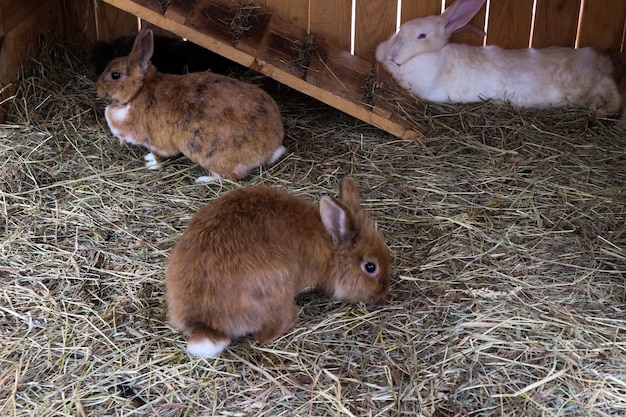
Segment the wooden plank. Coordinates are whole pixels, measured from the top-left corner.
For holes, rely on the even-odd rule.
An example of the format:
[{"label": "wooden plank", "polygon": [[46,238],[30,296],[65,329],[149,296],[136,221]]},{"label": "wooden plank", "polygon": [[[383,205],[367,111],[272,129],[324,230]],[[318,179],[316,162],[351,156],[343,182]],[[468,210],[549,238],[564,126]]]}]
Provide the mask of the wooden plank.
[{"label": "wooden plank", "polygon": [[233,3],[229,0],[223,1],[200,1],[186,20],[185,24],[190,25],[221,40],[222,42],[229,43],[239,50],[250,55],[255,54],[266,30],[271,14],[262,8],[247,8],[244,13],[239,9],[239,5]]},{"label": "wooden plank", "polygon": [[492,44],[501,46],[507,48],[525,48],[529,46],[532,20],[533,0],[501,0],[491,2],[487,32],[487,44]]},{"label": "wooden plank", "polygon": [[294,26],[276,16],[272,16],[272,19],[255,54],[256,61],[266,62],[279,69],[295,77],[304,78],[307,71],[314,45],[307,45],[306,34],[305,30]]},{"label": "wooden plank", "polygon": [[310,69],[305,80],[315,86],[330,92],[335,95],[354,101],[362,101],[363,95],[361,89],[364,80],[373,66],[368,62],[352,55],[348,52],[330,45],[326,45],[317,48],[316,53],[310,64]]},{"label": "wooden plank", "polygon": [[591,1],[585,1],[583,11],[580,27],[578,46],[582,47],[587,46],[591,46],[601,49],[618,49],[621,44],[624,30],[624,24],[626,17],[626,1],[622,0],[595,0]]},{"label": "wooden plank", "polygon": [[[99,1],[96,4],[94,20],[88,20],[81,18],[80,14],[74,16],[78,22],[83,22],[87,31],[87,35],[93,41],[97,40],[110,41],[121,36],[127,35],[131,33],[137,32],[138,26],[136,17],[124,12],[117,8],[103,2]],[[86,4],[79,0],[75,0],[78,3]]]},{"label": "wooden plank", "polygon": [[383,39],[390,34],[394,33],[396,24],[397,12],[397,3],[386,0],[360,0],[356,2],[355,19],[355,29],[354,52],[356,56],[363,58],[371,62],[375,62],[375,49],[379,43],[379,39]]},{"label": "wooden plank", "polygon": [[310,28],[311,32],[319,39],[343,49],[349,52],[351,44],[351,11],[352,0],[311,0],[310,5],[310,19],[311,23]]},{"label": "wooden plank", "polygon": [[442,0],[422,0],[420,1],[403,1],[402,3],[400,19],[402,23],[420,17],[441,14],[441,8]]},{"label": "wooden plank", "polygon": [[[286,26],[283,22],[270,20],[266,27],[266,31],[257,43],[258,50],[252,55],[233,46],[229,36],[224,34],[223,24],[215,24],[216,15],[225,11],[215,7],[215,2],[200,1],[182,25],[179,20],[169,20],[162,14],[152,9],[144,7],[133,1],[125,0],[104,0],[107,2],[164,29],[174,33],[242,65],[249,67],[286,85],[399,137],[408,139],[417,138],[423,135],[419,127],[412,123],[400,123],[387,115],[382,115],[363,105],[358,97],[358,85],[363,85],[362,73],[373,66],[368,62],[360,59],[339,48],[327,46],[324,41],[319,41],[318,48],[322,51],[327,49],[332,52],[326,55],[332,58],[324,62],[332,62],[334,67],[347,80],[342,84],[347,88],[339,88],[334,91],[330,91],[306,81],[291,68],[285,68],[281,59],[276,61],[272,54],[262,50],[270,45],[283,50],[287,47],[280,44],[293,38],[280,33]],[[316,68],[329,72],[329,68],[323,65]],[[288,40],[277,40],[276,36],[281,36]],[[328,76],[325,83],[320,84],[328,85]]]},{"label": "wooden plank", "polygon": [[57,0],[46,0],[33,3],[11,3],[16,7],[22,7],[29,12],[25,15],[21,12],[15,11],[1,16],[4,20],[0,37],[0,122],[5,119],[11,97],[16,92],[13,84],[30,60],[39,53],[39,48],[43,43],[50,42],[59,32],[58,23]]},{"label": "wooden plank", "polygon": [[553,46],[561,46],[574,47],[576,42],[576,37],[580,7],[580,0],[539,0],[537,3],[533,37],[531,46],[538,48]]},{"label": "wooden plank", "polygon": [[309,32],[309,0],[265,0],[265,6],[273,15],[303,31]]},{"label": "wooden plank", "polygon": [[196,6],[197,1],[193,0],[189,0],[185,1],[173,1],[165,12],[165,17],[169,20],[182,24],[184,23],[188,15],[192,13]]},{"label": "wooden plank", "polygon": [[[425,132],[418,126],[414,125],[410,128],[406,128],[406,120],[403,126],[392,113],[383,109],[378,110],[364,103],[364,95],[362,89],[364,80],[373,69],[372,65],[367,61],[358,58],[344,50],[331,45],[321,45],[316,56],[312,59],[306,81],[307,85],[322,92],[319,99],[328,104],[399,137],[407,139],[413,139],[422,136]],[[356,107],[354,103],[360,103]]]},{"label": "wooden plank", "polygon": [[0,35],[7,33],[27,19],[30,15],[38,13],[37,11],[42,7],[47,7],[50,2],[47,0],[32,0],[28,2],[24,2],[23,0],[3,0],[0,4]]}]

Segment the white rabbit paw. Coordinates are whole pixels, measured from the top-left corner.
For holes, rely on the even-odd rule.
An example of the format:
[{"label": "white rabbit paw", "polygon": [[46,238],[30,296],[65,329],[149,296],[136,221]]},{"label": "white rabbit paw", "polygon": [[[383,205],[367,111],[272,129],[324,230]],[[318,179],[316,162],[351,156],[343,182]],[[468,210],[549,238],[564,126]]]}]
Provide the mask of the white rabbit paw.
[{"label": "white rabbit paw", "polygon": [[203,338],[205,339],[190,341],[188,344],[187,349],[189,353],[196,356],[205,357],[216,357],[229,345],[229,341],[224,340],[214,341],[207,338]]},{"label": "white rabbit paw", "polygon": [[146,161],[145,166],[149,169],[153,170],[160,169],[162,166],[157,160],[156,156],[151,152],[144,156],[144,160]]},{"label": "white rabbit paw", "polygon": [[278,161],[285,153],[286,152],[286,148],[285,147],[281,145],[275,150],[273,154],[267,162],[267,165],[271,165]]},{"label": "white rabbit paw", "polygon": [[213,175],[205,176],[201,176],[195,179],[195,183],[206,183],[211,182],[218,181],[222,180],[220,176],[216,174],[211,174]]}]

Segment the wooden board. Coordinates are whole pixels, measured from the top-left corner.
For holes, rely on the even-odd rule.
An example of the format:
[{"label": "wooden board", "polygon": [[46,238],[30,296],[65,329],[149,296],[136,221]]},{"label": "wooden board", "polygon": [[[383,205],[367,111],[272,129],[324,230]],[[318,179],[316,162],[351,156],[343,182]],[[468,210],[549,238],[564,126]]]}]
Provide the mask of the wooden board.
[{"label": "wooden board", "polygon": [[[390,133],[401,138],[409,139],[418,138],[425,133],[422,128],[390,111],[382,111],[364,102],[363,84],[365,79],[373,68],[373,64],[349,53],[342,47],[320,40],[316,40],[316,48],[307,69],[294,65],[294,43],[304,42],[306,33],[301,29],[273,15],[265,7],[255,7],[248,18],[249,30],[241,34],[233,41],[234,36],[224,23],[231,21],[237,10],[236,4],[226,0],[187,1],[171,10],[161,10],[159,2],[155,0],[104,0],[110,4],[150,23],[187,39],[244,66],[251,68],[297,90]],[[341,1],[336,3],[336,7],[340,9]],[[398,95],[406,94],[399,90]]]},{"label": "wooden board", "polygon": [[[379,39],[387,37],[395,31],[397,12],[396,4],[387,0],[360,0],[356,2],[355,19],[354,53],[359,57],[363,58],[371,62],[375,62],[375,50],[379,43]],[[375,21],[371,18],[374,17]]]},{"label": "wooden board", "polygon": [[596,1],[585,1],[583,11],[583,16],[580,26],[579,47],[592,46],[601,49],[615,49],[615,46],[622,43],[626,13],[626,1],[622,0],[608,0]]},{"label": "wooden board", "polygon": [[492,2],[489,11],[489,18],[487,32],[487,44],[493,44],[501,46],[505,48],[525,48],[529,46],[529,42],[531,30],[533,14],[533,0],[517,0],[513,1],[502,1]]},{"label": "wooden board", "polygon": [[[536,48],[541,48],[551,46],[558,46],[575,47],[580,6],[580,0],[543,0],[537,3],[534,31],[532,42],[532,46]],[[559,22],[558,26],[553,22]]]},{"label": "wooden board", "polygon": [[317,38],[342,49],[349,51],[351,43],[351,22],[352,4],[351,0],[344,0],[322,1],[310,0],[310,32],[316,34]]},{"label": "wooden board", "polygon": [[41,46],[53,39],[58,33],[56,9],[57,0],[39,0],[26,3],[19,1],[12,0],[0,2],[0,122],[4,121],[9,104],[16,90],[13,83],[18,77],[24,66],[29,60],[37,55]]}]

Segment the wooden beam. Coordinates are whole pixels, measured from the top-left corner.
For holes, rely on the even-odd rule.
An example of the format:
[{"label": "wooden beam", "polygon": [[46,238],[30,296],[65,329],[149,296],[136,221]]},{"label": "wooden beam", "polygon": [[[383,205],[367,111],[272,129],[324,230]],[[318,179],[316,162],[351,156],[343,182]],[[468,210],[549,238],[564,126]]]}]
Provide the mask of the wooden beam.
[{"label": "wooden beam", "polygon": [[[303,39],[303,31],[262,10],[257,11],[251,25],[257,25],[253,33],[247,31],[235,46],[231,35],[224,26],[224,17],[232,12],[230,3],[222,1],[207,1],[187,2],[185,6],[165,11],[161,10],[157,0],[103,0],[107,3],[204,47],[237,63],[255,70],[284,84],[403,139],[415,139],[424,135],[423,129],[411,122],[395,116],[388,111],[379,111],[363,103],[361,90],[364,78],[373,65],[340,49],[321,42],[316,43],[316,50],[327,51],[326,60],[317,56],[315,67],[307,69],[307,76],[303,77],[296,67],[288,62],[287,44]],[[344,88],[331,88],[329,81],[338,75],[341,77],[338,81]],[[321,79],[325,82],[309,82]]]}]

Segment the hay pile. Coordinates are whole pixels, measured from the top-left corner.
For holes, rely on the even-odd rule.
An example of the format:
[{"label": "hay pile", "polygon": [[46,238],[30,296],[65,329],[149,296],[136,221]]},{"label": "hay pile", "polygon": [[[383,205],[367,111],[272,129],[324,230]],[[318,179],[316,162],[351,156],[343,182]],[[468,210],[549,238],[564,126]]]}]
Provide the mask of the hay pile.
[{"label": "hay pile", "polygon": [[246,75],[276,96],[286,121],[288,156],[272,168],[255,173],[246,184],[267,183],[317,201],[322,193],[335,194],[339,177],[352,174],[359,183],[366,208],[386,238],[394,256],[395,271],[389,305],[374,311],[311,294],[299,296],[300,319],[289,332],[271,345],[259,346],[245,339],[238,340],[216,360],[196,359],[184,352],[185,338],[165,325],[164,267],[169,251],[196,210],[215,197],[241,185],[232,183],[196,184],[192,181],[204,171],[181,157],[155,173],[143,167],[143,148],[120,146],[107,129],[101,101],[97,101],[89,59],[59,46],[46,49],[19,84],[8,121],[0,127],[0,416],[211,415],[246,416],[602,416],[626,414],[626,160],[625,139],[609,119],[595,120],[583,111],[522,112],[503,105],[436,106],[401,102],[407,113],[431,132],[419,142],[402,141],[262,78]]}]

